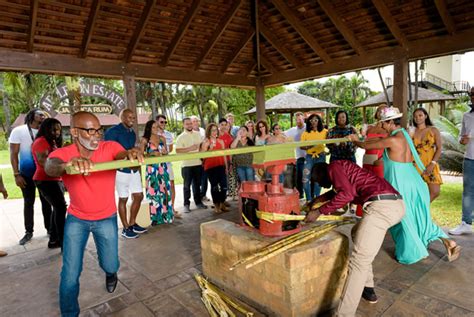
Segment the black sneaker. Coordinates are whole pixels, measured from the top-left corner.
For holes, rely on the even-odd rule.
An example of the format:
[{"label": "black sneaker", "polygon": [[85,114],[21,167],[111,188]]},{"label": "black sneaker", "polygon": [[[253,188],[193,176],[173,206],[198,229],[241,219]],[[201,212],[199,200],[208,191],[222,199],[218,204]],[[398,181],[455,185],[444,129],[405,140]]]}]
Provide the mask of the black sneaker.
[{"label": "black sneaker", "polygon": [[363,293],[362,294],[362,298],[369,302],[369,303],[374,304],[378,302],[378,299],[376,295],[373,287],[364,287]]},{"label": "black sneaker", "polygon": [[184,213],[190,213],[191,211],[190,206],[189,205],[185,205],[184,208]]},{"label": "black sneaker", "polygon": [[34,234],[30,232],[26,232],[23,238],[19,241],[19,245],[24,245],[32,239],[33,235]]},{"label": "black sneaker", "polygon": [[106,288],[109,293],[113,293],[115,290],[117,283],[118,279],[117,278],[117,273],[113,273],[115,274],[106,274]]},{"label": "black sneaker", "polygon": [[48,243],[48,248],[52,249],[56,248],[60,248],[61,246],[60,242],[56,240],[50,240]]},{"label": "black sneaker", "polygon": [[198,204],[195,206],[199,209],[207,209],[208,207],[202,203]]},{"label": "black sneaker", "polygon": [[132,227],[133,232],[136,233],[143,234],[141,233],[146,233],[148,230],[147,229],[142,227],[135,223],[135,224],[130,227],[131,229]]}]

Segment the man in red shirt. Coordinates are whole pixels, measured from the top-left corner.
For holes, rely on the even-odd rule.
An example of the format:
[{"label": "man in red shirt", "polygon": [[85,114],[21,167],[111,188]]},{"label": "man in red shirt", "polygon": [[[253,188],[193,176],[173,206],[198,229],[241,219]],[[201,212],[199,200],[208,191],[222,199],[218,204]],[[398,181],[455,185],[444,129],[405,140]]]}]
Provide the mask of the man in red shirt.
[{"label": "man in red shirt", "polygon": [[[83,255],[90,233],[92,233],[97,249],[99,264],[106,274],[106,287],[108,292],[112,293],[115,289],[117,282],[117,272],[119,267],[118,248],[118,232],[115,196],[115,179],[116,171],[112,170],[89,173],[94,163],[103,162],[128,158],[132,160],[136,158],[143,163],[143,156],[136,147],[127,151],[116,141],[100,141],[103,131],[96,116],[87,112],[76,112],[71,119],[71,133],[73,140],[73,144],[52,152],[46,161],[45,168],[46,173],[53,178],[61,176],[70,196],[70,202],[64,230],[63,253],[63,262],[59,293],[61,315],[66,316],[78,316],[80,311],[78,300],[79,290],[79,280],[82,269]],[[65,173],[66,166],[73,166],[81,174],[71,175]]]},{"label": "man in red shirt", "polygon": [[352,202],[363,206],[364,215],[361,220],[353,229],[353,238],[354,246],[349,262],[349,273],[346,281],[337,313],[338,316],[355,316],[358,305],[361,297],[372,303],[377,303],[377,298],[374,289],[372,262],[380,249],[388,229],[401,221],[405,213],[405,206],[401,196],[387,181],[347,160],[340,160],[329,163],[316,163],[312,170],[312,181],[316,181],[321,187],[330,188],[332,185],[332,190],[312,200],[310,205],[320,202],[330,201],[320,207],[312,210],[306,216],[305,222],[313,222],[322,214],[329,214]]}]

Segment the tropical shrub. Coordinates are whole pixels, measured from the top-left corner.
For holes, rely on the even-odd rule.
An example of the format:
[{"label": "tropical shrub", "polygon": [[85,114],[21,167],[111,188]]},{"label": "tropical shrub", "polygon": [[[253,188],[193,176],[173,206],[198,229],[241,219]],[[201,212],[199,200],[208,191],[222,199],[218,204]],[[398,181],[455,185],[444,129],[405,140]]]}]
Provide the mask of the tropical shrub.
[{"label": "tropical shrub", "polygon": [[436,119],[433,120],[433,124],[439,129],[442,137],[443,147],[442,155],[439,160],[440,168],[443,170],[456,174],[462,174],[463,170],[462,167],[465,149],[465,146],[459,143],[459,139],[463,114],[471,109],[465,103],[457,103],[448,110],[445,116],[440,116]]}]

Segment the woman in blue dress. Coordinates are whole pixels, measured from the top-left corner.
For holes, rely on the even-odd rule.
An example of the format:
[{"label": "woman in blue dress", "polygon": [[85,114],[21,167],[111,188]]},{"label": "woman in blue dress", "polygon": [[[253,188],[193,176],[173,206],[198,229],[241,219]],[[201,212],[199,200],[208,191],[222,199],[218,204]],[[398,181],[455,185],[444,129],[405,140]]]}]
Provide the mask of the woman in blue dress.
[{"label": "woman in blue dress", "polygon": [[358,141],[358,136],[352,135],[348,138],[356,144],[364,149],[385,148],[383,157],[384,163],[384,178],[402,195],[406,208],[406,214],[400,223],[390,229],[395,245],[395,256],[400,263],[407,264],[413,264],[427,257],[428,253],[427,248],[430,243],[436,240],[441,240],[447,251],[449,261],[454,261],[459,257],[461,248],[451,239],[432,221],[430,211],[430,197],[428,187],[414,166],[412,161],[415,161],[421,170],[425,170],[408,133],[399,125],[402,115],[397,108],[390,107],[383,110],[381,115],[382,127],[391,135],[387,138],[364,142]]}]

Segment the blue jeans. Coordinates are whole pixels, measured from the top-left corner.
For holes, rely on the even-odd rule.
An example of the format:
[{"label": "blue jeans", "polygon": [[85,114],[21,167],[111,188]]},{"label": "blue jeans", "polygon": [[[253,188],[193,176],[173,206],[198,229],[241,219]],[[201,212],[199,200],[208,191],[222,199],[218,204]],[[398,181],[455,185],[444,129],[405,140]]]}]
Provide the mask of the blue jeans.
[{"label": "blue jeans", "polygon": [[314,197],[319,196],[320,192],[321,192],[321,188],[318,183],[314,182],[312,189],[311,186],[311,173],[313,166],[317,163],[326,161],[326,154],[321,154],[317,157],[312,158],[312,155],[306,155],[304,167],[303,172],[303,180],[302,178],[304,193],[305,191],[306,200],[309,201]]},{"label": "blue jeans", "polygon": [[104,270],[106,274],[113,274],[117,272],[119,268],[118,247],[118,234],[117,215],[115,214],[111,217],[95,221],[82,220],[72,215],[68,214],[65,225],[63,247],[63,264],[61,274],[59,293],[61,315],[64,317],[78,316],[80,311],[78,299],[79,293],[79,279],[82,271],[84,251],[91,232],[96,245],[100,267]]},{"label": "blue jeans", "polygon": [[463,169],[463,184],[462,207],[462,221],[472,225],[472,218],[474,206],[474,160],[464,158]]},{"label": "blue jeans", "polygon": [[254,181],[255,179],[255,172],[252,166],[239,166],[236,168],[238,176],[240,182],[247,181]]}]

